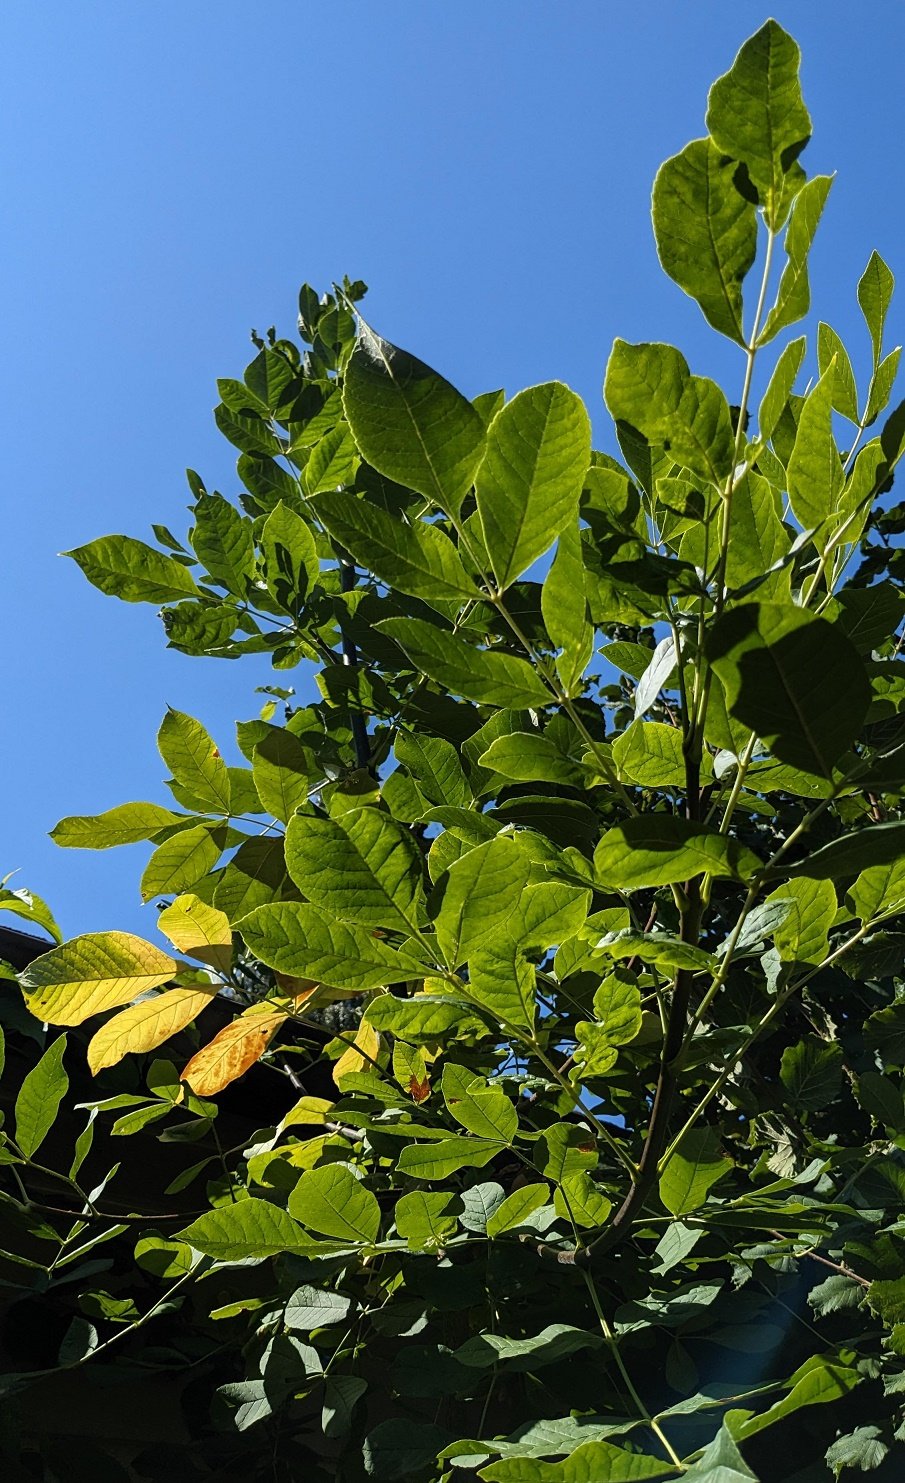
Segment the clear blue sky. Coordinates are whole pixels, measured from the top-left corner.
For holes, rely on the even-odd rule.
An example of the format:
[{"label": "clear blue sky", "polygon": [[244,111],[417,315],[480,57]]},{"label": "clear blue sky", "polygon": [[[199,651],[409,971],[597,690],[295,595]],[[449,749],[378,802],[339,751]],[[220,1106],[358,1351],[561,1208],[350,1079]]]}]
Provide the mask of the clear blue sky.
[{"label": "clear blue sky", "polygon": [[[169,0],[5,0],[0,18],[5,225],[0,235],[5,353],[0,370],[4,418],[2,816],[0,869],[48,897],[67,933],[118,927],[154,936],[154,906],[140,907],[137,887],[146,847],[99,853],[58,850],[45,836],[57,818],[135,799],[166,800],[154,737],[167,703],[200,716],[229,753],[233,720],[256,714],[254,687],[274,677],[264,663],[193,660],[166,650],[154,609],[103,598],[56,552],[116,530],[147,538],[152,520],[186,530],[186,464],[229,495],[237,491],[232,452],[213,427],[214,377],[238,374],[250,356],[249,327],[293,329],[298,283],[325,285],[345,272],[369,281],[368,317],[384,334],[430,361],[469,393],[562,377],[588,400],[600,443],[609,441],[599,388],[612,338],[673,340],[698,369],[737,385],[739,352],[724,347],[657,265],[649,223],[649,189],[657,164],[702,132],[706,89],[771,10],[750,0],[519,0],[257,0]],[[839,171],[813,260],[814,306],[866,357],[853,288],[873,246],[905,277],[903,7],[900,0],[873,0],[857,20],[849,0],[778,0],[773,12],[800,42],[815,137],[804,158],[810,172]],[[905,283],[890,314],[890,344],[905,337]]]}]

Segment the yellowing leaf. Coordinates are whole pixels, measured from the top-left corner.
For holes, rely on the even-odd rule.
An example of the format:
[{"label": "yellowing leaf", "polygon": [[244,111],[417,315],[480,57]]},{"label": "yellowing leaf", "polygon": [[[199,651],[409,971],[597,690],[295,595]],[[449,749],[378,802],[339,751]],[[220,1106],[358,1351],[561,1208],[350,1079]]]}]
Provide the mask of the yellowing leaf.
[{"label": "yellowing leaf", "polygon": [[191,1022],[211,1001],[216,991],[212,985],[210,990],[191,988],[178,988],[143,1000],[116,1015],[98,1030],[89,1043],[87,1055],[90,1070],[94,1076],[102,1069],[115,1064],[128,1054],[149,1051],[159,1046]]},{"label": "yellowing leaf", "polygon": [[134,1000],[147,991],[167,983],[177,970],[174,960],[151,944],[134,935],[120,932],[85,934],[35,959],[20,979],[27,1007],[40,1020],[54,1024],[77,1025],[94,1015]]},{"label": "yellowing leaf", "polygon": [[287,1014],[274,1011],[265,1005],[253,1006],[215,1036],[213,1040],[194,1055],[183,1069],[181,1077],[198,1096],[212,1096],[240,1077],[258,1060],[267,1048],[275,1033],[287,1018]]},{"label": "yellowing leaf", "polygon": [[232,933],[228,917],[221,911],[190,894],[182,894],[161,912],[158,918],[158,927],[180,952],[209,964],[219,972],[228,972],[232,958]]},{"label": "yellowing leaf", "polygon": [[378,1033],[367,1021],[362,1021],[358,1028],[353,1042],[338,1060],[333,1069],[333,1078],[336,1085],[341,1088],[343,1078],[348,1075],[357,1074],[367,1071],[377,1058],[380,1047],[380,1038]]}]

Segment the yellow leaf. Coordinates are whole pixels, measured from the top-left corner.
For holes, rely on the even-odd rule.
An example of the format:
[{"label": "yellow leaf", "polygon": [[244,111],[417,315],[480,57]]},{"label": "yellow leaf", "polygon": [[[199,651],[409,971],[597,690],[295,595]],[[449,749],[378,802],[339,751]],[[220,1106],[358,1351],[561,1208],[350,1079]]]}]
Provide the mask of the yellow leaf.
[{"label": "yellow leaf", "polygon": [[229,920],[225,914],[192,894],[182,894],[158,916],[158,927],[179,951],[209,964],[222,974],[228,972],[232,959],[232,933]]},{"label": "yellow leaf", "polygon": [[378,1032],[364,1020],[358,1027],[354,1040],[333,1067],[333,1081],[341,1089],[343,1078],[348,1075],[361,1073],[370,1068],[377,1059],[380,1047],[380,1038]]},{"label": "yellow leaf", "polygon": [[183,1069],[181,1077],[198,1096],[213,1096],[246,1072],[260,1057],[267,1048],[275,1033],[288,1017],[285,1013],[276,1012],[265,1005],[253,1006],[215,1036],[213,1040],[195,1054]]},{"label": "yellow leaf", "polygon": [[209,990],[178,988],[143,1000],[117,1014],[96,1032],[89,1044],[87,1053],[89,1068],[94,1076],[103,1068],[114,1065],[129,1053],[146,1052],[156,1048],[191,1022],[210,1003],[216,992],[212,985]]},{"label": "yellow leaf", "polygon": [[158,948],[135,935],[119,932],[85,934],[40,956],[31,963],[20,979],[27,1007],[40,1020],[54,1024],[77,1025],[94,1015],[134,1000],[147,991],[167,983],[176,971],[176,963]]}]

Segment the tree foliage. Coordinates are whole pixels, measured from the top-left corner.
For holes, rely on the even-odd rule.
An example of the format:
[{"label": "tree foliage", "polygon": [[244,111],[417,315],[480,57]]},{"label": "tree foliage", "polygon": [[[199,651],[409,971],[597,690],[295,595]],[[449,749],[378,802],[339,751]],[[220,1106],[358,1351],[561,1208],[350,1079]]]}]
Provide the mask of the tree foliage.
[{"label": "tree foliage", "polygon": [[[314,666],[319,700],[273,685],[260,716],[237,724],[242,766],[230,766],[200,720],[169,710],[157,737],[172,797],[61,820],[53,836],[64,847],[152,846],[140,885],[168,947],[112,931],[59,942],[25,969],[12,1034],[48,1041],[20,1086],[2,1146],[3,1277],[9,1302],[67,1320],[49,1360],[17,1364],[4,1383],[16,1423],[5,1446],[24,1477],[57,1477],[61,1443],[38,1441],[43,1398],[154,1383],[197,1442],[178,1457],[181,1478],[483,1479],[490,1483],[817,1479],[857,1467],[899,1476],[905,1384],[905,974],[905,670],[901,658],[903,508],[887,499],[905,442],[905,403],[888,413],[900,353],[883,342],[894,278],[875,252],[857,287],[870,352],[862,378],[834,329],[788,338],[810,307],[808,256],[832,182],[806,176],[800,158],[810,135],[795,42],[770,20],[711,89],[704,136],[665,163],[654,182],[653,225],[662,267],[739,350],[739,384],[728,394],[669,345],[614,343],[603,389],[621,457],[594,450],[586,407],[560,382],[468,399],[427,364],[383,338],[361,318],[362,283],[300,291],[299,345],[269,330],[241,379],[222,379],[215,421],[239,453],[236,501],[189,473],[194,523],[185,543],[155,525],[156,547],[111,534],[69,553],[99,589],[160,606],[168,645],[192,656],[270,654],[275,671]],[[123,1436],[111,1419],[104,1478],[172,1477],[177,1431]],[[262,1064],[284,1099],[272,1123],[219,1137],[228,1088]],[[87,1184],[82,1165],[124,1135],[169,1185],[119,1196],[119,1165]],[[97,1074],[75,1150],[53,1132],[73,1100],[68,1075]],[[5,889],[0,904],[54,930],[44,903]],[[346,1000],[359,1007],[330,1040],[323,1010]],[[329,1096],[311,1091],[326,1062]]]}]

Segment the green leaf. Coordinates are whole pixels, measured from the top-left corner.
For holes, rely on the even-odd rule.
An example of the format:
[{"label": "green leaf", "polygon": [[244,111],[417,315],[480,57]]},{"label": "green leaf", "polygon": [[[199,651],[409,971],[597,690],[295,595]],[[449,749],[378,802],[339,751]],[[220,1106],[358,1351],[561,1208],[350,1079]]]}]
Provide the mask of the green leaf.
[{"label": "green leaf", "polygon": [[861,872],[849,891],[847,899],[862,922],[868,922],[882,914],[905,910],[905,856],[894,861],[871,866]]},{"label": "green leaf", "polygon": [[217,427],[229,441],[243,453],[278,456],[283,453],[283,445],[266,420],[252,410],[235,411],[221,402],[214,410],[214,416]]},{"label": "green leaf", "polygon": [[346,1436],[351,1429],[353,1407],[367,1389],[369,1383],[361,1377],[349,1375],[332,1375],[325,1378],[324,1401],[321,1416],[321,1425],[324,1436],[331,1439]]},{"label": "green leaf", "polygon": [[418,993],[408,998],[398,998],[389,994],[377,996],[368,1006],[363,1018],[375,1029],[414,1043],[430,1043],[443,1040],[449,1035],[484,1029],[483,1023],[474,1013],[467,1001],[434,994]]},{"label": "green leaf", "polygon": [[265,409],[274,415],[284,408],[288,388],[291,395],[295,382],[295,373],[287,358],[277,351],[264,348],[246,368],[244,374],[245,384]]},{"label": "green leaf", "polygon": [[397,1480],[416,1476],[434,1463],[437,1453],[449,1439],[449,1433],[430,1423],[416,1421],[407,1417],[383,1421],[371,1430],[365,1439],[363,1449],[363,1463],[367,1474],[378,1479]]},{"label": "green leaf", "polygon": [[500,590],[505,588],[551,546],[559,533],[577,519],[579,497],[590,460],[591,432],[587,412],[581,399],[562,383],[552,382],[522,391],[499,411],[488,429],[485,454],[476,476],[476,498],[488,554]]},{"label": "green leaf", "polygon": [[663,932],[640,933],[630,927],[606,934],[597,944],[597,950],[614,959],[636,958],[643,962],[653,963],[664,969],[715,972],[718,961],[714,955],[694,945],[685,943],[671,934]]},{"label": "green leaf", "polygon": [[402,1196],[396,1203],[394,1217],[398,1233],[414,1250],[440,1246],[456,1230],[458,1213],[461,1208],[461,1201],[458,1195],[448,1192],[428,1192],[416,1190]]},{"label": "green leaf", "polygon": [[461,638],[422,619],[400,617],[380,621],[375,627],[399,644],[412,663],[413,667],[455,694],[475,701],[513,709],[544,706],[552,703],[552,696],[529,662],[522,658],[488,649],[481,650]]},{"label": "green leaf", "polygon": [[874,367],[880,362],[884,326],[895,283],[893,274],[879,254],[873,251],[857,288],[857,298],[872,341]]},{"label": "green leaf", "polygon": [[683,787],[687,778],[681,731],[677,728],[663,723],[636,721],[612,743],[612,756],[620,780],[648,788]]},{"label": "green leaf", "polygon": [[638,1480],[663,1479],[676,1472],[670,1463],[643,1453],[630,1452],[606,1441],[587,1441],[575,1449],[564,1461],[557,1463],[546,1462],[534,1457],[507,1457],[482,1468],[477,1476],[488,1483],[634,1483]]},{"label": "green leaf", "polygon": [[23,1080],[16,1099],[15,1110],[16,1142],[26,1158],[33,1158],[53,1124],[69,1085],[69,1078],[63,1066],[63,1058],[66,1047],[66,1035],[61,1033],[50,1045],[36,1065],[30,1070]]},{"label": "green leaf", "polygon": [[733,467],[734,440],[726,397],[712,380],[692,375],[682,354],[670,345],[654,343],[632,345],[617,338],[608,363],[604,391],[607,407],[615,420],[627,422],[649,441],[667,449],[676,462],[718,485],[726,479]]},{"label": "green leaf", "polygon": [[514,732],[497,738],[479,760],[479,765],[504,777],[522,781],[545,781],[572,787],[581,786],[587,775],[583,766],[566,755],[552,739],[542,733]]},{"label": "green leaf", "polygon": [[347,1165],[335,1163],[308,1170],[302,1176],[289,1197],[288,1208],[291,1216],[319,1234],[342,1240],[371,1243],[376,1240],[380,1225],[380,1207],[374,1194],[359,1181]]},{"label": "green leaf", "polygon": [[715,1438],[705,1449],[697,1463],[682,1475],[696,1483],[748,1483],[752,1480],[757,1483],[756,1476],[744,1461],[727,1427],[723,1425]]},{"label": "green leaf", "polygon": [[291,1329],[309,1330],[341,1322],[348,1316],[352,1303],[351,1299],[343,1293],[322,1290],[306,1284],[296,1289],[288,1300],[283,1315],[283,1322]]},{"label": "green leaf", "polygon": [[347,493],[336,492],[312,502],[319,518],[333,537],[364,567],[395,590],[429,601],[457,602],[478,597],[478,590],[463,566],[454,544],[439,526],[420,520],[408,524],[399,514],[390,514],[365,500]]},{"label": "green leaf", "polygon": [[520,898],[527,884],[531,866],[530,859],[512,836],[504,835],[490,840],[469,851],[440,878],[430,903],[439,943],[449,967],[455,968],[489,937],[499,931],[518,908]]},{"label": "green leaf", "polygon": [[354,441],[346,424],[341,423],[330,430],[316,442],[302,474],[306,492],[310,497],[337,488],[353,481],[360,460]]},{"label": "green leaf", "polygon": [[145,902],[158,895],[179,893],[194,886],[215,867],[222,852],[223,844],[222,831],[213,830],[206,824],[199,824],[191,828],[178,831],[160,844],[149,859],[141,878],[141,896]]},{"label": "green leaf", "polygon": [[674,1216],[679,1217],[694,1211],[704,1203],[710,1190],[732,1167],[731,1160],[721,1153],[721,1138],[718,1130],[709,1127],[691,1129],[685,1135],[663,1171],[659,1184],[660,1198],[667,1210]]},{"label": "green leaf", "polygon": [[269,903],[284,893],[287,880],[282,839],[263,836],[247,838],[220,874],[214,892],[214,905],[234,923],[258,906]]},{"label": "green leaf", "polygon": [[831,177],[817,176],[803,185],[795,202],[785,239],[785,249],[788,260],[781,277],[776,301],[758,338],[758,345],[765,344],[784,328],[804,317],[810,309],[810,290],[808,270],[808,257],[832,182]]},{"label": "green leaf", "polygon": [[111,535],[64,553],[75,560],[89,581],[102,592],[132,602],[165,603],[199,595],[194,579],[183,563],[131,537]]},{"label": "green leaf", "polygon": [[594,1229],[604,1224],[612,1208],[612,1202],[594,1182],[587,1171],[583,1170],[564,1177],[554,1193],[554,1204],[558,1214],[583,1229]]},{"label": "green leaf", "polygon": [[345,371],[343,398],[345,413],[361,454],[379,472],[429,499],[455,515],[472,484],[484,448],[484,428],[480,415],[453,386],[424,363],[380,338],[361,320],[359,339]]},{"label": "green leaf", "polygon": [[329,987],[363,991],[424,976],[425,966],[405,953],[396,951],[363,928],[332,921],[312,905],[289,901],[262,904],[240,919],[239,929],[248,948],[262,963],[292,977],[309,978]]},{"label": "green leaf", "polygon": [[558,1323],[549,1325],[536,1335],[528,1338],[518,1339],[495,1333],[485,1333],[472,1336],[455,1351],[456,1361],[470,1368],[486,1369],[498,1363],[506,1364],[511,1371],[519,1372],[530,1371],[555,1363],[571,1354],[587,1349],[598,1350],[604,1342],[600,1335],[571,1325]]},{"label": "green leaf", "polygon": [[840,337],[830,325],[823,322],[818,324],[817,350],[819,371],[821,379],[835,362],[835,376],[832,380],[834,409],[856,425],[859,421],[857,391],[854,373],[849,355]]},{"label": "green leaf", "polygon": [[757,224],[755,207],[741,195],[734,182],[735,162],[715,147],[711,139],[698,139],[662,165],[654,181],[652,210],[654,231],[659,258],[664,271],[699,305],[710,325],[739,344],[745,345],[741,285],[756,256]]},{"label": "green leaf", "polygon": [[254,750],[252,770],[255,788],[261,804],[274,818],[286,823],[290,821],[298,808],[307,802],[311,786],[309,771],[312,759],[298,738],[285,728],[273,727]]},{"label": "green leaf", "polygon": [[776,363],[758,411],[758,435],[764,443],[769,443],[786,408],[805,353],[807,339],[803,336],[790,342],[781,353]]},{"label": "green leaf", "polygon": [[843,1072],[843,1055],[839,1044],[822,1042],[812,1035],[793,1046],[787,1046],[782,1055],[780,1069],[780,1078],[788,1093],[794,1110],[816,1111],[825,1107],[837,1097],[841,1089]]},{"label": "green leaf", "polygon": [[104,849],[151,839],[160,831],[182,820],[186,817],[154,803],[136,802],[115,807],[95,816],[70,816],[60,820],[49,835],[59,847],[69,848]]},{"label": "green leaf", "polygon": [[429,804],[466,807],[471,800],[471,792],[456,749],[451,743],[440,738],[416,732],[399,731],[394,747],[394,753],[398,762],[406,768],[415,781],[420,792]]},{"label": "green leaf", "polygon": [[782,866],[782,870],[793,876],[801,876],[819,880],[829,880],[855,876],[868,867],[887,864],[905,857],[905,821],[892,821],[860,830],[833,841],[791,867]]},{"label": "green leaf", "polygon": [[792,1388],[786,1396],[766,1411],[754,1416],[748,1411],[728,1411],[723,1421],[736,1440],[743,1440],[766,1429],[804,1406],[828,1403],[846,1394],[860,1379],[858,1371],[822,1355],[814,1355],[800,1366],[792,1378]]},{"label": "green leaf", "polygon": [[498,1236],[521,1225],[527,1217],[547,1203],[549,1199],[549,1189],[546,1183],[530,1183],[514,1191],[500,1203],[486,1222],[486,1235],[493,1240]]},{"label": "green leaf", "polygon": [[570,1123],[561,1122],[544,1129],[536,1145],[534,1162],[539,1172],[549,1179],[559,1183],[564,1179],[588,1170],[596,1165],[598,1155],[594,1136],[587,1128]]},{"label": "green leaf", "polygon": [[789,496],[794,514],[804,529],[817,528],[820,549],[826,544],[825,526],[828,519],[836,510],[845,481],[842,464],[833,436],[832,415],[835,398],[836,365],[832,360],[802,406],[795,443],[787,471]]},{"label": "green leaf", "polygon": [[755,874],[760,865],[756,855],[737,841],[707,826],[686,820],[676,815],[653,814],[634,817],[607,831],[600,840],[594,855],[595,878],[600,886],[623,890],[676,883],[703,873],[744,880]]},{"label": "green leaf", "polygon": [[837,1478],[845,1468],[856,1468],[865,1472],[880,1467],[889,1451],[889,1447],[882,1437],[880,1428],[876,1426],[861,1426],[839,1438],[826,1450],[825,1459]]},{"label": "green leaf", "polygon": [[264,524],[259,537],[264,581],[270,594],[282,610],[294,616],[300,611],[308,594],[320,579],[320,566],[314,535],[308,522],[281,500],[271,511]]},{"label": "green leaf", "polygon": [[775,20],[769,20],[743,44],[729,72],[714,82],[709,94],[706,125],[719,151],[743,163],[760,197],[768,227],[775,230],[782,225],[788,193],[786,177],[811,134],[811,121],[802,97],[799,78],[800,52],[798,46]]},{"label": "green leaf", "polygon": [[542,587],[541,604],[544,624],[553,646],[561,651],[556,660],[557,672],[565,693],[570,696],[580,689],[581,678],[593,654],[594,642],[594,627],[589,614],[585,582],[585,571],[580,534],[576,523],[567,525],[560,533],[554,558]]},{"label": "green leaf", "polygon": [[218,493],[199,497],[194,510],[196,524],[190,535],[190,540],[198,560],[213,580],[226,586],[229,591],[241,597],[245,595],[249,584],[254,577],[255,563],[254,525],[250,519],[241,515],[237,509]]},{"label": "green leaf", "polygon": [[518,1116],[515,1108],[500,1087],[487,1084],[482,1077],[454,1063],[447,1063],[443,1070],[442,1091],[446,1107],[454,1119],[469,1132],[481,1138],[497,1140],[507,1144],[512,1142],[518,1130]]},{"label": "green leaf", "polygon": [[305,1248],[307,1244],[305,1235],[300,1226],[278,1206],[250,1196],[233,1204],[227,1204],[211,1209],[178,1233],[179,1239],[207,1255],[222,1261],[260,1259]]},{"label": "green leaf", "polygon": [[403,1149],[397,1164],[399,1173],[428,1181],[444,1179],[463,1168],[481,1168],[506,1149],[508,1144],[500,1141],[487,1141],[455,1135],[441,1140],[410,1144]]},{"label": "green leaf", "polygon": [[27,1007],[36,1018],[53,1024],[76,1025],[93,1015],[129,1002],[146,992],[167,983],[177,971],[175,961],[156,947],[131,934],[110,932],[83,935],[34,959],[20,978]]},{"label": "green leaf", "polygon": [[858,737],[870,702],[870,687],[858,652],[836,625],[812,616],[793,604],[744,604],[725,613],[711,631],[708,648],[710,661],[724,687],[729,711],[765,741],[778,759],[806,772],[829,778],[834,764]]},{"label": "green leaf", "polygon": [[[781,503],[778,493],[768,481],[753,471],[749,471],[736,486],[732,494],[731,533],[726,566],[726,578],[729,588],[740,588],[750,582],[756,582],[764,599],[783,598],[789,594],[789,575],[785,572],[770,572],[792,550],[792,540],[788,528],[781,519]],[[687,553],[687,537],[682,544],[683,558]]]},{"label": "green leaf", "polygon": [[338,819],[303,813],[290,818],[286,835],[286,861],[290,876],[308,900],[342,921],[415,932],[422,909],[423,893],[420,857],[412,835],[379,807],[371,806],[347,811]]},{"label": "green leaf", "polygon": [[0,884],[0,911],[12,913],[42,928],[58,944],[62,942],[63,935],[48,905],[39,895],[24,888],[13,890],[4,888]]},{"label": "green leaf", "polygon": [[227,768],[210,736],[199,721],[170,707],[162,723],[157,737],[158,747],[175,780],[195,798],[202,808],[208,808],[214,813],[228,814],[230,809],[230,783]]}]

